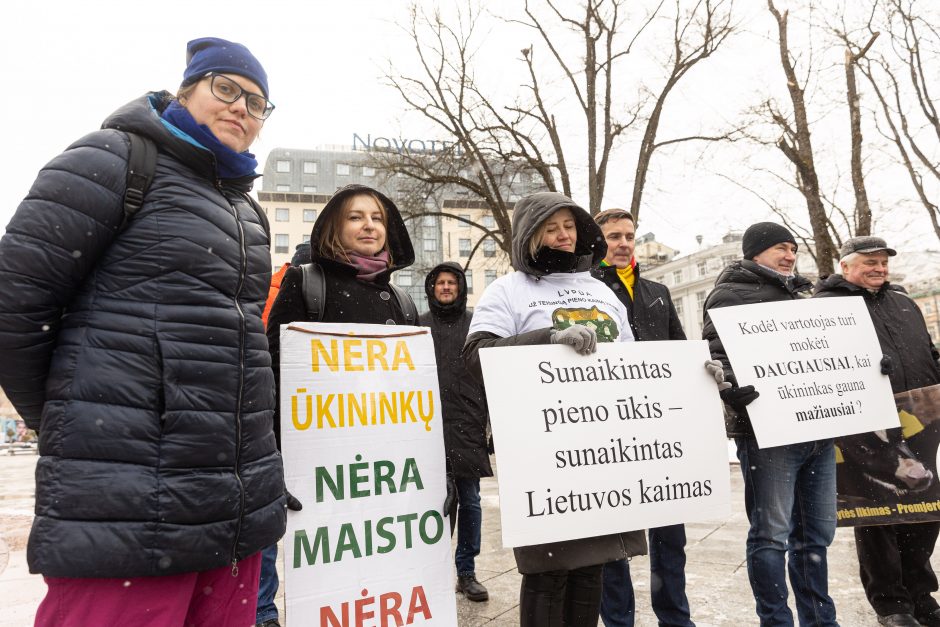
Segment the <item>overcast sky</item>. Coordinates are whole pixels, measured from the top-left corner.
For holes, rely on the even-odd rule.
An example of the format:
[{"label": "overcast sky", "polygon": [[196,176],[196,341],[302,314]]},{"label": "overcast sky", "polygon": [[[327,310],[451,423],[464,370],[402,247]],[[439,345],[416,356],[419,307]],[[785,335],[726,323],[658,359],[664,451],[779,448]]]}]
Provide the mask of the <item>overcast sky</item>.
[{"label": "overcast sky", "polygon": [[[353,133],[441,140],[448,138],[404,114],[400,99],[380,81],[387,58],[404,68],[413,65],[413,47],[396,24],[407,21],[407,2],[395,0],[188,1],[168,0],[158,4],[127,0],[31,1],[14,0],[6,4],[0,31],[6,93],[0,101],[7,129],[0,194],[0,225],[6,225],[42,165],[79,137],[99,127],[103,119],[122,104],[150,90],[177,88],[183,73],[186,41],[203,36],[218,36],[246,44],[266,67],[275,110],[252,149],[262,164],[270,149],[350,145]],[[658,155],[653,165],[639,232],[655,231],[658,240],[689,253],[695,246],[695,235],[704,235],[706,244],[717,241],[723,233],[772,216],[757,198],[727,181],[727,162],[746,159],[749,164],[779,164],[779,156],[751,146],[708,149],[693,146]],[[690,75],[686,84],[674,94],[660,137],[730,125],[772,78],[782,88],[773,42],[766,38],[773,23],[759,2],[743,2],[739,19],[746,32]],[[480,71],[501,93],[511,93],[521,65],[518,51],[533,40],[496,21],[481,33]],[[613,156],[604,207],[629,205],[636,149],[627,143]],[[666,49],[662,42],[648,41],[632,56],[616,86],[626,97],[635,95],[640,83],[632,77],[648,72]],[[929,229],[922,209],[911,207],[889,224],[899,246],[938,246],[925,235]],[[902,191],[869,189],[875,201],[892,202]],[[764,185],[737,165],[731,173],[752,186]],[[839,112],[821,112],[822,124],[845,125]],[[828,77],[839,81],[839,51],[833,51]],[[584,175],[583,156],[573,154],[576,174]],[[574,197],[586,205],[581,181]],[[813,134],[824,142],[828,131],[820,127]],[[905,182],[891,177],[886,185],[903,186]],[[573,134],[584,132],[574,123],[566,125]]]}]

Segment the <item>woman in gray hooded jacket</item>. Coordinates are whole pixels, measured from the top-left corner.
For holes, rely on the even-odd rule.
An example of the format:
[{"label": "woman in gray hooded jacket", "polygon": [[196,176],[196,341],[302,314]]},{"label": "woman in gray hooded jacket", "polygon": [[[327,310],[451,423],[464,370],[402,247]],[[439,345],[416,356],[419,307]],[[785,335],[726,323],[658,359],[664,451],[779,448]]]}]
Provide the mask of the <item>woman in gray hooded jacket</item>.
[{"label": "woman in gray hooded jacket", "polygon": [[[489,347],[548,344],[568,344],[581,353],[592,353],[598,341],[633,341],[625,308],[607,286],[591,276],[589,270],[604,258],[607,248],[603,235],[588,213],[562,194],[542,191],[522,199],[514,210],[512,252],[514,272],[498,279],[484,293],[475,310],[464,351],[470,372],[481,378],[479,349]],[[645,535],[641,530],[514,548],[518,571],[523,574],[520,596],[520,619],[522,627],[596,626],[599,614],[602,567],[604,563],[646,553]],[[598,318],[592,326],[564,323],[555,314],[559,309],[582,310],[586,292],[597,304]],[[565,305],[556,305],[563,290],[571,290],[579,300]]]}]

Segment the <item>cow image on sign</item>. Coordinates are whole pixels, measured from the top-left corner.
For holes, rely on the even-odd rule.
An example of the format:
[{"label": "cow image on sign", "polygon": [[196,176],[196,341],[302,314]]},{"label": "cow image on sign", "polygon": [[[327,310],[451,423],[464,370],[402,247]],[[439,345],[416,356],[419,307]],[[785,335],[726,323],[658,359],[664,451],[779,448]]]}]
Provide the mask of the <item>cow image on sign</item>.
[{"label": "cow image on sign", "polygon": [[301,511],[290,513],[285,538],[285,603],[290,624],[344,627],[356,625],[457,625],[447,520],[441,511],[445,498],[445,462],[436,364],[432,340],[428,329],[387,325],[294,323],[281,328],[281,383],[282,449],[287,489],[305,505]]}]

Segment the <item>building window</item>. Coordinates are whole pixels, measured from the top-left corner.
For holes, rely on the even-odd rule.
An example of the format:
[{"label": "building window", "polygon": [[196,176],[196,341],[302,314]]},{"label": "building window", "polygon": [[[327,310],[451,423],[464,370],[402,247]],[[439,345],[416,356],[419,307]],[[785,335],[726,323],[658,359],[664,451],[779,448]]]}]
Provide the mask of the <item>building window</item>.
[{"label": "building window", "polygon": [[436,237],[427,237],[423,239],[423,250],[426,252],[433,252],[438,250],[438,241]]},{"label": "building window", "polygon": [[275,248],[274,252],[277,254],[285,254],[289,252],[289,234],[275,234]]},{"label": "building window", "polygon": [[336,164],[336,174],[345,176],[350,174],[350,164]]},{"label": "building window", "polygon": [[430,215],[421,216],[420,225],[425,228],[435,228],[437,225],[437,217]]},{"label": "building window", "polygon": [[275,215],[275,221],[280,222],[285,222],[289,221],[290,217],[290,212],[288,208],[277,208]]},{"label": "building window", "polygon": [[311,239],[311,235],[309,234],[305,234],[307,235],[303,235],[302,240],[303,243],[309,243]]},{"label": "building window", "polygon": [[316,193],[317,191],[317,187],[315,186],[314,186],[307,185],[303,186],[303,192],[306,193]]},{"label": "building window", "polygon": [[366,166],[362,166],[362,177],[374,177],[376,173],[375,168]]},{"label": "building window", "polygon": [[471,218],[470,214],[459,214],[458,217],[462,220],[459,225],[465,228],[469,228],[470,224],[466,223],[471,220]]},{"label": "building window", "polygon": [[699,277],[703,277],[707,275],[707,261],[702,261],[697,262],[697,272]]},{"label": "building window", "polygon": [[413,274],[411,270],[401,270],[396,273],[396,281],[399,286],[404,287],[409,287],[413,285]]},{"label": "building window", "polygon": [[706,298],[706,291],[700,291],[696,293],[697,310],[700,314],[703,311]]},{"label": "building window", "polygon": [[473,274],[471,269],[465,270],[465,275],[467,287],[467,291],[468,295],[473,293]]},{"label": "building window", "polygon": [[496,271],[488,269],[484,271],[485,277],[485,287],[487,287],[495,281],[497,277]]},{"label": "building window", "polygon": [[281,184],[277,184],[279,185],[276,185],[276,191],[279,192],[290,192],[290,185]]},{"label": "building window", "polygon": [[459,257],[469,257],[471,250],[471,240],[468,238],[460,238],[458,244],[459,242]]},{"label": "building window", "polygon": [[276,171],[279,173],[289,173],[291,170],[291,164],[290,160],[276,160]]},{"label": "building window", "polygon": [[483,249],[484,257],[496,257],[496,243],[493,239],[489,238],[484,241],[482,245]]},{"label": "building window", "polygon": [[681,269],[679,270],[675,270],[673,273],[673,285],[677,285],[681,284],[682,280],[682,273]]},{"label": "building window", "polygon": [[318,173],[318,163],[314,161],[304,161],[303,166],[303,173],[306,174],[314,175]]},{"label": "building window", "polygon": [[313,209],[303,209],[303,221],[311,223],[316,221],[317,215],[317,210]]},{"label": "building window", "polygon": [[678,316],[680,320],[683,315],[683,299],[680,297],[674,301],[674,305]]},{"label": "building window", "polygon": [[481,225],[486,228],[490,229],[495,228],[496,224],[495,219],[492,215],[484,215],[481,220]]}]

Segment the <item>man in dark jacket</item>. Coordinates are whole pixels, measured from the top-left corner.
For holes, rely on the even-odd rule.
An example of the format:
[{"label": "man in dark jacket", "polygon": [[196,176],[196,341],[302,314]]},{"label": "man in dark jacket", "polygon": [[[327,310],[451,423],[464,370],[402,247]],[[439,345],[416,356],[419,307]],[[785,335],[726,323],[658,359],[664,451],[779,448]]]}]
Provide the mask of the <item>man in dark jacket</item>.
[{"label": "man in dark jacket", "polygon": [[476,580],[474,558],[480,553],[482,517],[479,478],[493,475],[488,455],[486,430],[488,415],[482,386],[467,372],[461,354],[473,314],[466,309],[467,290],[464,272],[458,264],[447,262],[435,267],[426,277],[425,285],[430,311],[419,316],[420,325],[431,327],[438,371],[448,471],[456,486],[457,499],[453,506],[457,520],[457,542],[455,561],[458,580],[456,589],[472,601],[488,601],[488,590]]},{"label": "man in dark jacket", "polygon": [[[841,273],[826,277],[816,288],[816,297],[861,296],[867,305],[883,352],[882,371],[889,376],[894,393],[940,384],[939,356],[933,345],[922,314],[914,302],[901,287],[890,284],[888,280],[888,259],[896,254],[882,238],[867,236],[848,239],[840,250]],[[940,530],[940,522],[854,527],[861,580],[869,601],[878,615],[879,624],[897,626],[940,625],[940,606],[930,593],[938,591],[938,580],[929,562]]]},{"label": "man in dark jacket", "polygon": [[745,407],[758,396],[753,386],[739,387],[726,353],[708,312],[721,307],[798,299],[811,288],[811,283],[795,273],[797,244],[789,230],[774,223],[764,222],[751,225],[742,237],[743,260],[733,262],[722,271],[705,303],[703,337],[708,341],[711,354],[725,365],[725,377],[733,386],[720,393],[726,407],[727,436],[735,438],[745,489],[745,507],[750,524],[746,552],[748,573],[761,625],[793,625],[792,613],[787,604],[787,559],[800,625],[837,626],[835,606],[828,593],[827,548],[833,539],[836,525],[835,457],[832,439],[759,449]]},{"label": "man in dark jacket", "polygon": [[[663,284],[641,278],[634,255],[635,241],[635,224],[632,214],[622,209],[608,209],[593,217],[601,228],[608,246],[606,257],[592,274],[611,288],[629,312],[629,321],[635,338],[639,341],[682,340],[686,338],[668,290]],[[651,575],[651,602],[660,625],[675,627],[694,627],[685,590],[686,537],[684,524],[649,529],[649,548]],[[624,559],[604,564],[601,617],[606,627],[631,627],[634,623],[635,601],[628,561]]]}]

